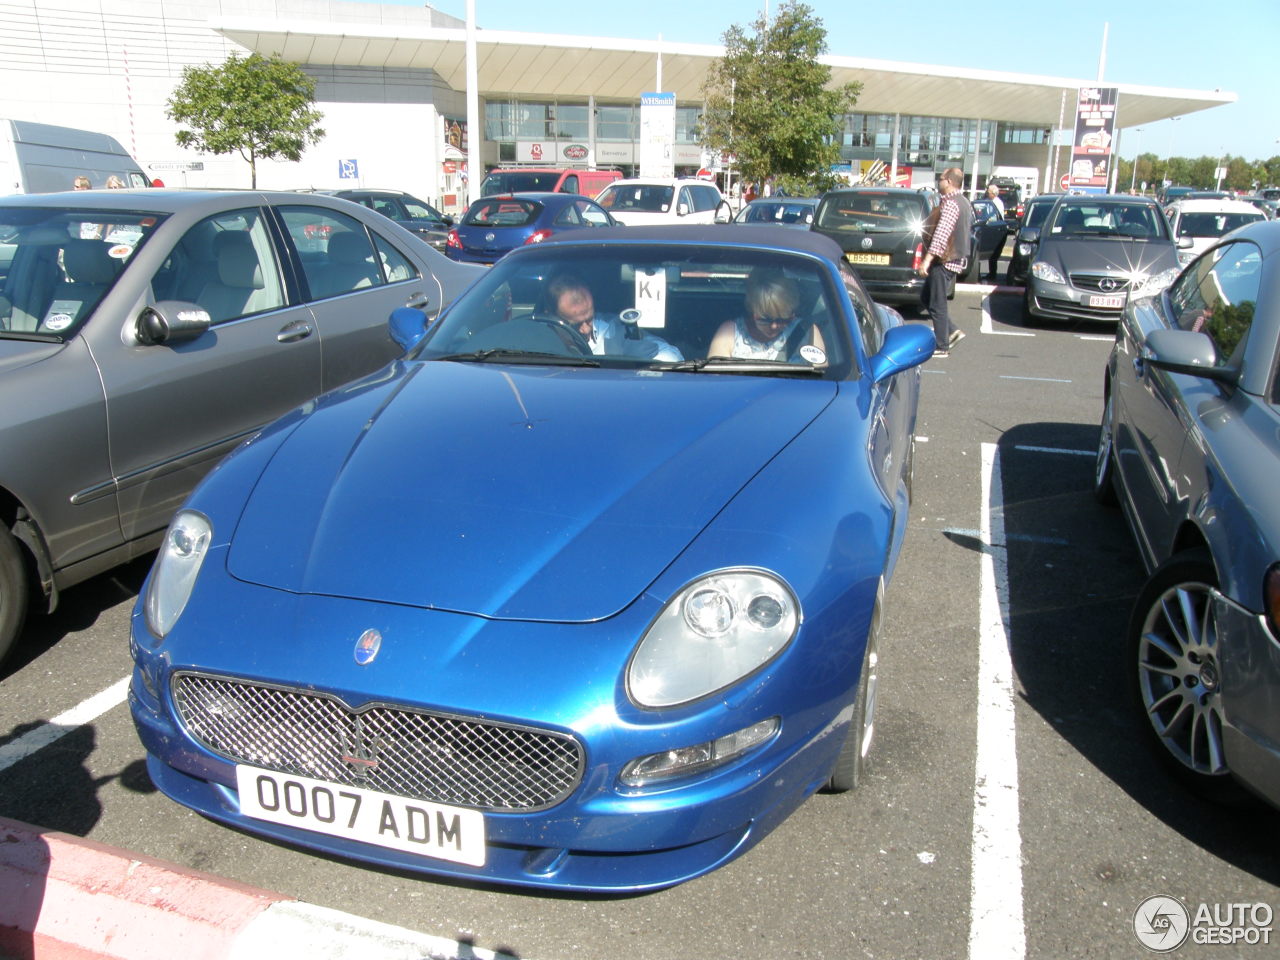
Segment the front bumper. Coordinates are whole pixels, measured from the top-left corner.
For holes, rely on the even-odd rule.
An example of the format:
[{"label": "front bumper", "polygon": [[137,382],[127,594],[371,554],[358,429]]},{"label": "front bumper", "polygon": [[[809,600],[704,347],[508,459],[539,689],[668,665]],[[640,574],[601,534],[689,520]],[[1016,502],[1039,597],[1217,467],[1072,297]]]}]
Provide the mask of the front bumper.
[{"label": "front bumper", "polygon": [[[667,711],[640,711],[627,703],[607,636],[637,629],[624,615],[613,623],[569,625],[486,622],[424,610],[374,610],[375,604],[318,597],[292,598],[295,609],[281,617],[278,593],[244,584],[229,584],[222,602],[237,609],[237,628],[228,630],[225,618],[207,635],[156,641],[137,612],[133,624],[134,672],[129,704],[154,783],[171,798],[219,822],[301,847],[371,864],[479,882],[587,892],[636,892],[669,886],[707,873],[743,853],[778,825],[827,779],[846,735],[857,669],[832,671],[833,648],[805,650],[800,637],[766,671],[732,691]],[[255,819],[240,812],[234,762],[197,742],[178,721],[169,679],[174,671],[186,669],[294,686],[330,692],[354,706],[373,700],[500,722],[517,722],[573,736],[584,748],[583,774],[569,796],[547,809],[484,811],[486,863],[476,867]],[[707,773],[637,788],[621,786],[617,776],[626,763],[639,756],[704,741],[774,715],[783,719],[776,737]],[[470,661],[483,649],[510,661],[518,649],[551,652],[574,650],[574,664],[527,663],[527,689],[515,690]],[[371,668],[326,665],[351,661],[349,638],[333,645],[317,636],[353,637],[372,621],[394,642]],[[176,634],[208,620],[190,606]],[[636,623],[646,624],[654,611],[637,606]],[[245,642],[243,624],[265,623]],[[411,638],[430,637],[431,647],[420,649]],[[298,636],[307,638],[305,654],[300,654]],[[803,676],[803,692],[791,678]],[[793,652],[801,662],[785,663]]]},{"label": "front bumper", "polygon": [[[1041,280],[1028,273],[1025,283],[1028,309],[1032,316],[1049,319],[1100,321],[1117,321],[1122,314],[1128,293],[1122,290],[1117,293],[1101,294],[1096,291],[1081,290],[1070,284],[1062,284]],[[1114,297],[1119,300],[1118,305],[1110,306],[1096,305],[1097,299],[1104,296]]]}]

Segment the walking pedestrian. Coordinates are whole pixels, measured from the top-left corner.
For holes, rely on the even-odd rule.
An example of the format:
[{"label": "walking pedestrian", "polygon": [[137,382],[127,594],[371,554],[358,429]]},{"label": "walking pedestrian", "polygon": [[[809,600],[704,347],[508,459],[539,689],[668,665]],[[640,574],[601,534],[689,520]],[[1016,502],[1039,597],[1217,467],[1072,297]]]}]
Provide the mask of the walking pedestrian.
[{"label": "walking pedestrian", "polygon": [[[998,272],[998,263],[1003,251],[1006,240],[1007,233],[1001,235],[998,243],[993,249],[988,262],[987,278],[989,282],[997,282]],[[995,207],[1001,219],[1005,219],[1006,209],[1000,194],[999,188],[995,183],[987,184],[986,197]],[[975,250],[974,255],[978,255]]]},{"label": "walking pedestrian", "polygon": [[937,180],[942,200],[932,213],[925,229],[924,242],[926,251],[917,273],[926,280],[921,295],[921,304],[932,320],[935,336],[935,357],[947,357],[951,347],[964,337],[964,333],[952,325],[948,311],[948,298],[954,289],[957,277],[965,272],[971,252],[969,248],[973,214],[972,207],[962,193],[963,175],[961,169],[952,167],[944,170]]}]

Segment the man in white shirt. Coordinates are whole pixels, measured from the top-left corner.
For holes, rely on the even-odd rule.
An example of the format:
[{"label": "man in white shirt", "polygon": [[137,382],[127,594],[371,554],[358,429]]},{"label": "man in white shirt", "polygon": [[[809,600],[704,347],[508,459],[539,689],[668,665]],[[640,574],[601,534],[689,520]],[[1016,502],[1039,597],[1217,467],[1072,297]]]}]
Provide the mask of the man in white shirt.
[{"label": "man in white shirt", "polygon": [[596,313],[592,294],[585,282],[570,274],[563,274],[552,279],[548,284],[547,297],[557,317],[584,337],[594,355],[626,356],[674,363],[683,359],[680,351],[663,340],[646,332],[636,338],[617,317],[606,317]]}]

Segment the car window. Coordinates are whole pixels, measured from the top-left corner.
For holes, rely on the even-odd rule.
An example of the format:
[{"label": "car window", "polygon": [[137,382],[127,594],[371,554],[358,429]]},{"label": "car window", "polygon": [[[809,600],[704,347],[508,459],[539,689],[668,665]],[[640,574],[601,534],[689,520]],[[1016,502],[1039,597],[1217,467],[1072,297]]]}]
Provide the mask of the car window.
[{"label": "car window", "polygon": [[819,227],[832,230],[893,231],[908,229],[920,230],[926,215],[924,198],[918,194],[895,195],[870,191],[863,193],[838,193],[829,195],[823,201],[815,221]]},{"label": "car window", "polygon": [[867,298],[856,275],[846,262],[840,261],[839,266],[842,280],[853,307],[858,331],[865,355],[869,357],[878,353],[882,345],[884,336],[883,322],[879,312]]},{"label": "car window", "polygon": [[1024,221],[1024,226],[1029,227],[1040,227],[1045,221],[1053,207],[1053,202],[1043,202],[1030,204],[1025,212]]},{"label": "car window", "polygon": [[691,188],[694,198],[695,211],[715,211],[720,201],[720,197],[715,188],[704,185],[698,185]]},{"label": "car window", "polygon": [[177,243],[151,280],[154,299],[194,302],[207,311],[215,324],[283,307],[286,302],[279,263],[261,211],[254,207],[214,214],[192,226]]},{"label": "car window", "polygon": [[463,217],[463,226],[504,227],[518,227],[530,225],[541,212],[543,206],[533,201],[508,197],[494,197],[474,202]]},{"label": "car window", "polygon": [[395,247],[391,242],[374,231],[370,231],[373,237],[375,247],[382,264],[382,271],[388,283],[420,278],[421,274],[416,265]]},{"label": "car window", "polygon": [[1049,226],[1051,235],[1069,237],[1129,239],[1166,239],[1163,217],[1159,216],[1156,206],[1146,203],[1105,203],[1073,202],[1060,204]]},{"label": "car window", "polygon": [[[733,372],[733,364],[706,363],[712,340],[723,327],[731,331],[745,319],[748,278],[778,277],[793,295],[786,326],[777,331],[777,353],[748,372],[759,375],[819,374],[825,379],[844,379],[857,373],[844,309],[836,305],[846,297],[832,270],[810,257],[780,250],[703,245],[678,246],[617,243],[592,247],[549,244],[500,261],[477,281],[474,290],[445,315],[424,343],[423,356],[437,357],[493,350],[508,351],[529,352],[531,362],[544,362],[547,353],[571,360],[585,356],[555,317],[555,285],[570,277],[590,292],[594,315],[602,322],[600,349],[591,359],[603,365],[630,365],[697,360],[705,363],[689,373]],[[861,299],[862,321],[874,322],[872,307]],[[875,330],[862,335],[876,343]]]},{"label": "car window", "polygon": [[1266,218],[1260,213],[1225,212],[1185,212],[1180,215],[1176,235],[1197,238],[1210,238],[1219,237],[1247,223],[1259,221]]},{"label": "car window", "polygon": [[581,225],[581,221],[575,204],[567,204],[556,216],[553,222],[554,226],[567,227],[576,227]]},{"label": "car window", "polygon": [[610,226],[611,222],[608,214],[598,205],[588,200],[582,200],[575,203],[580,220],[587,226]]},{"label": "car window", "polygon": [[642,212],[665,213],[670,210],[675,191],[671,185],[643,184],[621,184],[615,183],[606,188],[597,198],[597,202],[604,208],[612,212]]},{"label": "car window", "polygon": [[579,181],[577,175],[567,175],[558,190],[558,192],[573,194],[579,193]]},{"label": "car window", "polygon": [[403,212],[396,200],[389,198],[375,197],[371,199],[372,208],[377,212],[391,219],[404,219],[405,217]]},{"label": "car window", "polygon": [[68,338],[85,322],[165,216],[133,212],[84,211],[46,208],[6,209],[0,215],[0,335],[7,331],[50,336],[56,339]]},{"label": "car window", "polygon": [[372,243],[362,223],[341,213],[325,208],[305,206],[281,206],[279,211],[287,231],[294,241],[312,299],[323,299],[382,284],[381,258],[376,258]]},{"label": "car window", "polygon": [[1169,298],[1176,324],[1183,329],[1206,333],[1213,341],[1218,354],[1218,365],[1228,365],[1247,336],[1251,326],[1260,286],[1262,258],[1259,249],[1251,243],[1239,242],[1218,247],[1203,255],[1190,266],[1170,289]]},{"label": "car window", "polygon": [[417,219],[442,220],[442,215],[430,205],[411,197],[403,197],[402,203],[410,218]]}]

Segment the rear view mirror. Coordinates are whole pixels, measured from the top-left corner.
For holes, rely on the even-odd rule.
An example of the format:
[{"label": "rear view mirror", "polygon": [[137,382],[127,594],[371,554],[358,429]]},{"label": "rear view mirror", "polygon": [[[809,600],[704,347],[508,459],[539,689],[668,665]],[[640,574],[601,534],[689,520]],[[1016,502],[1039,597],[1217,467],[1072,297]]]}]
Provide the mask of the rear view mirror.
[{"label": "rear view mirror", "polygon": [[403,350],[408,351],[420,341],[426,332],[427,316],[423,311],[412,307],[399,307],[390,314],[388,323],[390,336]]}]

